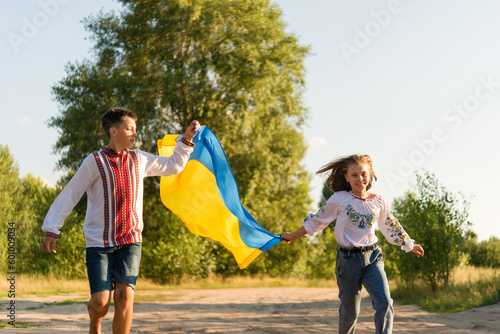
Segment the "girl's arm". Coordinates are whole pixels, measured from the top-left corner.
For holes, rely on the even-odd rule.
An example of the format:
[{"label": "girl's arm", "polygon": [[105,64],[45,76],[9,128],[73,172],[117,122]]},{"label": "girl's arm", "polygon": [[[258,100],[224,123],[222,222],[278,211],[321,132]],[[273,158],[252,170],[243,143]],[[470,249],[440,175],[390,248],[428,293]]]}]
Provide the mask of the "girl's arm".
[{"label": "girl's arm", "polygon": [[299,228],[299,229],[292,233],[286,232],[280,237],[288,243],[292,242],[307,234],[306,230],[305,230],[304,226],[303,226]]},{"label": "girl's arm", "polygon": [[424,249],[418,244],[414,244],[414,245],[411,251],[417,255],[417,257],[420,257],[424,255]]},{"label": "girl's arm", "polygon": [[403,228],[397,219],[390,213],[387,203],[384,198],[384,206],[381,212],[381,216],[379,220],[379,228],[380,230],[388,241],[390,243],[401,247],[401,249],[407,252],[413,252],[419,257],[423,256],[424,252],[423,248],[419,245],[415,243],[415,240],[412,240],[408,234]]},{"label": "girl's arm", "polygon": [[307,234],[314,235],[318,232],[324,230],[328,226],[334,221],[336,220],[338,212],[338,204],[335,199],[336,194],[333,194],[323,206],[314,214],[309,214],[303,221],[303,225],[293,233],[286,232],[280,237],[288,243],[292,242]]}]

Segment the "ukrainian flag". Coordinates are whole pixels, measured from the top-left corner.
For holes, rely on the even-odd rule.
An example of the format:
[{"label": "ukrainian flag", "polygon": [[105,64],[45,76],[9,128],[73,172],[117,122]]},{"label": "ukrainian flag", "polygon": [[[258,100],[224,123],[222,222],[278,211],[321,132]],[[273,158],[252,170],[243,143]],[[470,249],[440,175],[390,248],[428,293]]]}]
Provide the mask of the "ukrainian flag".
[{"label": "ukrainian flag", "polygon": [[[161,178],[160,191],[162,201],[164,205],[181,219],[192,233],[213,239],[218,241],[232,253],[241,269],[245,268],[264,251],[268,250],[281,241],[280,236],[271,233],[262,228],[241,204],[237,185],[220,142],[209,128],[202,126],[193,139],[195,147],[185,168],[180,174]],[[166,135],[163,139],[158,141],[159,155],[164,156],[170,156],[173,152],[176,142],[182,137],[178,135]]]}]

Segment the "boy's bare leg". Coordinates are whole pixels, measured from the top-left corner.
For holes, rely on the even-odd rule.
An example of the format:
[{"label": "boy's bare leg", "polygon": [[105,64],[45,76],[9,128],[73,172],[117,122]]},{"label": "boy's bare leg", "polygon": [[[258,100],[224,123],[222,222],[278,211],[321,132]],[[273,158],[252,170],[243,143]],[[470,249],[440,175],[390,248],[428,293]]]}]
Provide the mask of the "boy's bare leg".
[{"label": "boy's bare leg", "polygon": [[103,291],[101,292],[97,292],[92,294],[87,306],[88,311],[90,319],[90,325],[89,334],[101,334],[101,323],[104,317],[108,313],[111,297],[111,291]]},{"label": "boy's bare leg", "polygon": [[130,286],[120,282],[115,282],[114,301],[114,309],[113,330],[113,334],[128,334],[131,328],[133,315],[134,289]]}]

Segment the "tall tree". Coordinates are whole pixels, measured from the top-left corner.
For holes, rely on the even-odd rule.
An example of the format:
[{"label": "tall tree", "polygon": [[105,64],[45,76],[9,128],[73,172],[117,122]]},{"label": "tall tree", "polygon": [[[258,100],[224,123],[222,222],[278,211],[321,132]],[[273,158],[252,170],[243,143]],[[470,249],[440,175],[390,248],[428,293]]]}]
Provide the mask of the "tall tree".
[{"label": "tall tree", "polygon": [[[67,65],[67,75],[53,87],[54,96],[61,106],[60,114],[51,118],[48,124],[59,130],[60,136],[55,146],[55,151],[63,154],[58,167],[75,170],[87,154],[102,147],[107,141],[99,127],[99,116],[108,108],[117,105],[131,109],[138,114],[138,147],[149,152],[156,152],[156,141],[166,133],[181,133],[191,120],[196,119],[211,128],[221,141],[239,186],[242,202],[264,227],[277,233],[304,215],[310,201],[308,194],[309,176],[299,164],[305,153],[304,141],[300,131],[307,114],[301,100],[304,87],[304,61],[309,49],[301,45],[296,37],[285,30],[286,25],[281,18],[281,10],[268,0],[149,0],[123,1],[122,13],[100,13],[87,19],[85,24],[94,42],[94,59]],[[146,183],[145,215],[154,220],[154,209],[158,204],[157,179]],[[161,228],[150,222],[145,228],[157,231]]]}]

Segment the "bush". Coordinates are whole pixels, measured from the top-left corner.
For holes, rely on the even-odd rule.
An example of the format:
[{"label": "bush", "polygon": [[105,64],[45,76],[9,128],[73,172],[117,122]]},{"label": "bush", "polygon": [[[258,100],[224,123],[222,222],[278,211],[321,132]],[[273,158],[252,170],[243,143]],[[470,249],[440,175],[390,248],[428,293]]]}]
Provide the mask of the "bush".
[{"label": "bush", "polygon": [[488,241],[483,241],[477,244],[477,236],[467,242],[467,249],[469,256],[469,264],[474,266],[481,267],[500,268],[500,239],[492,236]]},{"label": "bush", "polygon": [[467,220],[470,203],[462,197],[458,199],[444,188],[438,181],[435,175],[426,172],[421,175],[417,174],[417,183],[415,187],[416,193],[408,192],[406,196],[395,200],[394,205],[394,214],[411,237],[421,244],[425,251],[424,258],[418,258],[412,253],[405,254],[404,252],[388,249],[386,253],[390,254],[391,261],[397,268],[397,272],[401,279],[410,282],[420,276],[424,278],[431,287],[433,291],[437,291],[438,284],[442,282],[444,286],[448,285],[452,270],[459,265],[464,255],[465,235],[471,223]]}]

